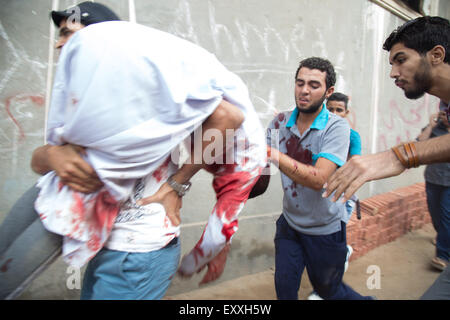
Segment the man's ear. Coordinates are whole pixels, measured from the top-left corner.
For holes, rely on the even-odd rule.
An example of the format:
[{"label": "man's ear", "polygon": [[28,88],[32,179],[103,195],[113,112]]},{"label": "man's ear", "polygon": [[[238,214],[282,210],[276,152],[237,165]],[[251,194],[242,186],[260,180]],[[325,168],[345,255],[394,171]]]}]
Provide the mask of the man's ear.
[{"label": "man's ear", "polygon": [[431,60],[432,61],[430,61],[432,65],[437,65],[443,62],[445,58],[446,52],[445,48],[441,45],[437,45],[430,50],[427,53]]},{"label": "man's ear", "polygon": [[334,92],[335,88],[336,87],[332,86],[331,87],[327,89],[326,94],[326,98],[328,99]]}]

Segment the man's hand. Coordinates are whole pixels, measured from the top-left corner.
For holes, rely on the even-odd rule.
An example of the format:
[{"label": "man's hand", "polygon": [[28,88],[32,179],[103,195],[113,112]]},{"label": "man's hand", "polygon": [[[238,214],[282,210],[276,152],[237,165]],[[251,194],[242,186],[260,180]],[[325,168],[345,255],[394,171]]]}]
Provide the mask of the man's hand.
[{"label": "man's hand", "polygon": [[146,205],[152,203],[159,203],[163,205],[165,209],[167,216],[171,222],[173,226],[178,226],[181,221],[180,214],[180,210],[182,206],[182,198],[178,196],[174,189],[173,190],[166,181],[155,194],[151,196],[142,199],[137,202],[138,205]]},{"label": "man's hand", "polygon": [[200,285],[213,281],[219,278],[222,274],[224,270],[228,253],[230,249],[230,244],[226,244],[224,248],[210,261],[204,265],[204,266],[197,270],[196,264],[198,260],[198,252],[195,247],[189,254],[184,256],[181,262],[178,270],[178,274],[183,278],[187,278],[191,277],[195,273],[199,273],[207,267],[207,271],[199,284]]},{"label": "man's hand", "polygon": [[431,115],[429,121],[429,125],[431,128],[435,128],[438,124],[440,116],[441,118],[441,113],[436,113]]},{"label": "man's hand", "polygon": [[389,150],[384,152],[362,156],[354,156],[343,166],[332,174],[324,186],[326,189],[322,197],[329,197],[334,191],[335,193],[331,201],[337,201],[343,193],[344,195],[342,202],[345,203],[364,183],[368,181],[381,179],[398,175],[402,173],[405,169],[397,158],[392,150]]},{"label": "man's hand", "polygon": [[99,190],[103,185],[95,171],[82,157],[85,153],[84,148],[76,145],[67,144],[60,146],[55,146],[47,145],[39,148],[34,151],[32,161],[32,169],[39,174],[45,174],[50,171],[54,170],[61,180],[61,182],[74,190],[85,193],[91,193]]},{"label": "man's hand", "polygon": [[207,262],[207,271],[199,284],[200,285],[208,283],[214,281],[219,278],[222,274],[225,268],[228,253],[230,249],[230,245],[226,244],[225,246],[217,256],[212,259],[208,264]]}]

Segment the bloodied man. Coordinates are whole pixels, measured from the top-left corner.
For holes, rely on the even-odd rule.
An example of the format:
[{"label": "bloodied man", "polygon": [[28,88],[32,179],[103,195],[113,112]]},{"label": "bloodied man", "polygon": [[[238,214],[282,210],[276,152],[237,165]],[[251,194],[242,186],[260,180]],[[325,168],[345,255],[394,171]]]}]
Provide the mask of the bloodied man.
[{"label": "bloodied man", "polygon": [[[223,271],[231,238],[238,228],[237,217],[267,160],[263,129],[249,97],[247,88],[240,78],[226,69],[211,53],[189,42],[158,30],[130,22],[105,20],[102,13],[111,11],[98,3],[86,2],[77,6],[80,24],[70,33],[65,33],[72,10],[51,13],[62,37],[56,46],[62,48],[54,83],[47,133],[48,144],[33,152],[32,168],[42,176],[36,187],[19,200],[0,226],[0,259],[0,266],[10,260],[8,271],[0,273],[0,298],[14,298],[41,271],[45,270],[62,251],[64,262],[79,268],[87,263],[81,295],[81,299],[159,299],[163,297],[178,267],[180,252],[180,210],[182,197],[189,189],[191,177],[202,168],[214,174],[213,186],[218,200],[203,234],[194,249],[183,258],[179,270],[186,277],[206,267],[203,283],[217,279]],[[215,161],[187,162],[178,169],[169,154],[199,126],[206,133],[215,128],[223,133],[234,129],[234,143],[246,147],[233,150],[234,162],[218,161],[225,155],[214,153]],[[73,176],[62,177],[55,164],[69,158],[95,174],[100,181],[93,190],[79,189],[68,183]],[[208,140],[200,142],[200,148],[203,152],[210,145]],[[83,186],[84,178],[75,183]]]},{"label": "bloodied man", "polygon": [[314,290],[324,299],[367,299],[356,292],[342,282],[347,251],[345,225],[341,220],[346,210],[344,204],[332,202],[321,197],[323,184],[334,171],[346,161],[349,148],[350,128],[346,120],[329,112],[323,101],[333,93],[336,76],[332,64],[324,59],[315,57],[302,60],[295,76],[295,95],[296,109],[278,114],[269,125],[267,133],[268,152],[271,162],[279,166],[284,193],[282,213],[276,224],[275,249],[276,253],[275,285],[278,299],[297,299],[302,273],[306,266]]}]

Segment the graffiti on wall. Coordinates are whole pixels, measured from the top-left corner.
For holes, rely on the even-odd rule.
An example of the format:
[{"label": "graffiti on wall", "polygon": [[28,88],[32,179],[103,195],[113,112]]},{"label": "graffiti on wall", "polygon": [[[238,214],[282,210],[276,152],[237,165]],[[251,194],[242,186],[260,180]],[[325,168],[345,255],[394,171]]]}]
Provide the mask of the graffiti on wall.
[{"label": "graffiti on wall", "polygon": [[383,151],[395,145],[409,141],[414,141],[421,131],[422,128],[428,124],[428,116],[437,111],[440,103],[434,101],[437,100],[427,94],[424,97],[416,102],[410,101],[410,108],[400,105],[402,104],[394,99],[390,99],[386,112],[381,112],[380,115],[381,119],[379,125],[377,140],[377,151]]},{"label": "graffiti on wall", "polygon": [[[25,144],[27,137],[42,137],[44,124],[42,123],[35,123],[36,112],[43,113],[43,109],[45,102],[43,94],[26,94],[22,93],[7,97],[0,106],[5,114],[0,121],[0,159],[4,160],[14,156],[18,147],[27,147]],[[37,108],[41,110],[36,110]]]},{"label": "graffiti on wall", "polygon": [[[30,102],[34,105],[40,107],[44,106],[44,99],[43,95],[33,95],[19,94],[8,98],[4,102],[4,107],[7,114],[9,118],[14,124],[19,133],[19,142],[22,142],[25,138],[25,132],[22,125],[19,121],[24,118],[29,118],[33,116],[29,113],[21,109],[26,106],[26,102]],[[11,110],[11,105],[16,106],[15,110],[17,114],[15,116]]]}]

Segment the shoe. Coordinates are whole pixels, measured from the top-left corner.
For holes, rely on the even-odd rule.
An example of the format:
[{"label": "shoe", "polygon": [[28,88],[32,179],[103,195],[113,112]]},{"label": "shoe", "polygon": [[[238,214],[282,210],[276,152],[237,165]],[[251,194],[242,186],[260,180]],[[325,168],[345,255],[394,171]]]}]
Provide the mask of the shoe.
[{"label": "shoe", "polygon": [[353,252],[353,248],[349,245],[347,245],[347,254],[345,263],[344,268],[344,272],[346,272],[348,268],[349,260]]},{"label": "shoe", "polygon": [[431,265],[437,269],[441,271],[443,271],[447,266],[448,264],[449,263],[444,260],[438,257],[436,257],[431,260]]},{"label": "shoe", "polygon": [[325,300],[323,299],[314,291],[308,296],[307,300]]}]

